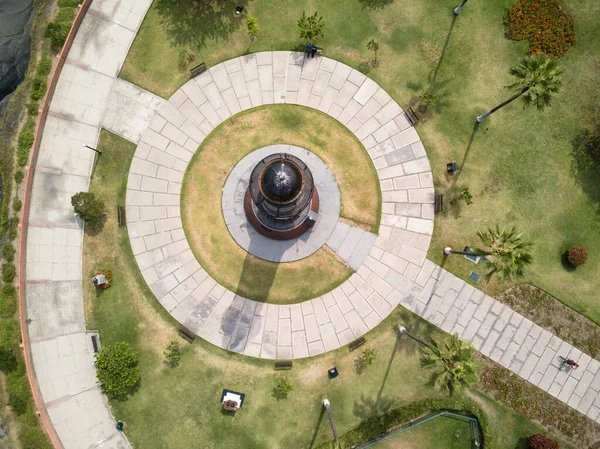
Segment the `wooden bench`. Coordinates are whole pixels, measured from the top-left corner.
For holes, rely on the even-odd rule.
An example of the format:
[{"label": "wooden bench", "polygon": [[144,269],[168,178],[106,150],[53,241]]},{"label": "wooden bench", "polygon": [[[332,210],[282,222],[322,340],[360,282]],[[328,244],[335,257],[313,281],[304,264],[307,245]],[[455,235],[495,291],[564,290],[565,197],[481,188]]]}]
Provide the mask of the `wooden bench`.
[{"label": "wooden bench", "polygon": [[349,350],[352,351],[358,348],[364,344],[366,343],[366,339],[363,337],[361,337],[349,343],[348,346]]},{"label": "wooden bench", "polygon": [[118,222],[119,226],[122,226],[126,224],[126,214],[125,207],[123,206],[119,206],[117,207],[118,217]]},{"label": "wooden bench", "polygon": [[415,125],[419,122],[419,118],[418,117],[412,108],[409,107],[405,112],[405,114],[408,120],[411,124],[413,126],[417,126]]},{"label": "wooden bench", "polygon": [[276,361],[274,367],[275,370],[288,370],[292,369],[292,361],[290,360],[284,360],[280,361]]},{"label": "wooden bench", "polygon": [[207,65],[203,62],[198,65],[190,69],[190,78],[193,78],[201,74],[207,70]]},{"label": "wooden bench", "polygon": [[436,194],[434,197],[434,209],[435,213],[439,213],[439,212],[443,211],[443,194]]},{"label": "wooden bench", "polygon": [[97,336],[96,335],[92,335],[91,338],[94,353],[98,353],[99,347],[98,349],[98,345]]},{"label": "wooden bench", "polygon": [[192,331],[185,327],[181,327],[179,330],[179,335],[190,343],[192,343],[196,336]]}]

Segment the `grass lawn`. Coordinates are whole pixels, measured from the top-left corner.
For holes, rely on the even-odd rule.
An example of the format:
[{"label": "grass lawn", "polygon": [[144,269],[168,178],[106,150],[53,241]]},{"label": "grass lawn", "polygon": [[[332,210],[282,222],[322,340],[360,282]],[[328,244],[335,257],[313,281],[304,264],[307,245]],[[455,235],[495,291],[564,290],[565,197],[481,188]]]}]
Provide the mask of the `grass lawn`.
[{"label": "grass lawn", "polygon": [[230,234],[224,221],[221,207],[222,187],[236,163],[249,153],[264,146],[280,143],[296,145],[311,151],[324,160],[335,176],[341,195],[341,216],[366,229],[377,232],[380,218],[380,201],[372,199],[380,197],[379,185],[373,165],[363,146],[345,127],[335,120],[319,112],[304,107],[285,105],[273,105],[259,108],[239,115],[221,125],[208,136],[195,154],[187,169],[182,188],[182,217],[187,238],[196,257],[207,272],[220,283],[240,295],[254,300],[282,303],[294,303],[317,297],[335,288],[354,272],[335,257],[329,250],[323,249],[300,261],[279,264],[260,259],[249,254],[237,244]]},{"label": "grass lawn", "polygon": [[[182,359],[179,367],[172,369],[164,367],[162,353],[170,340],[178,339],[176,323],[161,306],[144,283],[129,245],[126,228],[116,226],[115,205],[124,203],[127,174],[135,145],[103,130],[98,147],[103,152],[91,181],[90,190],[103,199],[109,215],[102,232],[94,236],[86,234],[84,241],[84,275],[91,276],[99,267],[113,270],[113,286],[97,294],[91,283],[83,283],[87,328],[100,330],[102,346],[125,340],[140,354],[141,388],[126,401],[110,400],[114,417],[125,422],[125,431],[134,447],[149,449],[190,447],[191,442],[205,448],[241,447],[246,448],[307,448],[332,438],[327,419],[322,412],[321,401],[326,396],[331,402],[338,429],[342,434],[366,418],[388,409],[439,394],[428,385],[430,373],[420,369],[416,344],[410,339],[397,339],[396,326],[401,323],[422,338],[440,335],[440,331],[400,307],[367,336],[367,346],[378,350],[377,360],[361,374],[356,373],[354,362],[358,355],[344,348],[313,358],[295,361],[293,370],[284,373],[294,387],[287,400],[277,401],[270,395],[281,372],[273,372],[272,363],[224,351],[200,339],[190,345],[182,341]],[[493,426],[501,436],[501,449],[514,449],[519,436],[541,429],[519,419],[493,401],[484,398]],[[221,413],[219,399],[223,387],[248,394],[243,408],[234,417]],[[334,381],[327,380],[327,369],[336,365],[341,374]],[[504,416],[512,417],[509,423]]]},{"label": "grass lawn", "polygon": [[450,417],[444,416],[440,416],[415,428],[409,429],[398,435],[385,440],[375,445],[376,449],[420,449],[425,448],[456,449],[471,449],[472,445],[471,426],[468,422]]},{"label": "grass lawn", "polygon": [[[442,262],[442,247],[447,243],[457,248],[477,244],[475,232],[488,226],[516,226],[534,243],[534,264],[527,269],[525,279],[549,291],[600,324],[600,309],[596,302],[600,279],[597,275],[600,261],[599,217],[600,183],[590,177],[573,175],[571,171],[571,141],[589,120],[590,102],[597,87],[598,43],[600,39],[600,3],[593,0],[563,1],[575,20],[577,43],[559,62],[564,71],[562,88],[547,111],[523,110],[517,101],[495,114],[474,132],[474,117],[509,97],[509,93],[504,87],[512,81],[507,70],[526,54],[527,43],[507,40],[503,36],[502,17],[511,0],[495,0],[468,3],[458,18],[451,14],[457,0],[424,1],[396,0],[277,1],[256,0],[245,6],[249,15],[256,17],[261,30],[257,42],[251,45],[245,30],[245,15],[237,19],[232,12],[237,2],[214,2],[202,12],[186,2],[168,8],[166,1],[156,0],[142,25],[121,73],[121,77],[168,98],[187,78],[186,68],[177,69],[184,51],[196,54],[196,62],[205,61],[209,66],[248,52],[295,49],[300,43],[295,22],[304,9],[310,14],[316,9],[325,20],[325,37],[320,43],[328,56],[356,67],[372,58],[365,45],[372,38],[378,41],[380,66],[368,73],[403,106],[417,105],[417,96],[427,88],[437,95],[440,104],[428,108],[418,129],[430,159],[437,191],[446,195],[446,214],[436,216],[434,234],[429,257],[464,279],[475,266],[463,258],[454,256]],[[573,271],[563,265],[562,253],[574,243],[589,249],[588,264]],[[472,206],[452,206],[448,203],[462,187],[468,187],[474,198]],[[462,169],[452,177],[445,174],[445,164],[455,160]],[[504,289],[508,284],[479,285],[492,295]]]}]

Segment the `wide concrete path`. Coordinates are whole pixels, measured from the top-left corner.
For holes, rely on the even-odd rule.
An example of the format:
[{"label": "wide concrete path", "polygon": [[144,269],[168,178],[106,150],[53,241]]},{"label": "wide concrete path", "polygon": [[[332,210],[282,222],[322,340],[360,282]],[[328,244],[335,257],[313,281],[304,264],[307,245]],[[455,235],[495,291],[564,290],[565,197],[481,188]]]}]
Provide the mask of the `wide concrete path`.
[{"label": "wide concrete path", "polygon": [[[88,189],[94,153],[82,145],[95,146],[107,113],[121,98],[134,97],[136,88],[130,89],[117,76],[132,41],[152,0],[127,1],[109,0],[94,0],[76,37],[59,80],[50,108],[34,173],[29,221],[27,225],[26,282],[26,302],[31,350],[35,375],[51,421],[65,449],[84,449],[100,447],[107,449],[123,449],[131,447],[124,434],[116,430],[114,420],[97,383],[92,344],[85,325],[82,295],[82,270],[83,224],[74,216],[69,199],[74,194]],[[135,129],[146,128],[150,118],[135,121],[136,111],[144,109],[131,106],[127,111],[130,128],[116,129],[125,135],[135,133]],[[157,105],[164,101],[145,92],[138,100]],[[123,112],[127,103],[123,100],[120,104]]]},{"label": "wide concrete path", "polygon": [[[378,324],[397,306],[422,270],[433,229],[433,183],[428,160],[417,133],[410,125],[399,105],[371,79],[346,65],[324,57],[308,59],[301,53],[280,51],[258,53],[233,59],[215,66],[184,85],[162,106],[142,136],[131,165],[127,193],[128,230],[134,254],[146,281],[159,301],[178,321],[203,338],[225,349],[260,358],[285,359],[308,357],[338,348],[363,335]],[[257,106],[278,103],[301,105],[317,109],[340,121],[364,144],[377,170],[383,193],[382,236],[396,238],[394,248],[386,252],[374,245],[377,235],[339,222],[326,244],[357,271],[347,282],[321,297],[291,306],[259,303],[239,296],[221,286],[200,267],[186,239],[180,216],[181,182],[190,159],[209,132],[232,115]]]}]

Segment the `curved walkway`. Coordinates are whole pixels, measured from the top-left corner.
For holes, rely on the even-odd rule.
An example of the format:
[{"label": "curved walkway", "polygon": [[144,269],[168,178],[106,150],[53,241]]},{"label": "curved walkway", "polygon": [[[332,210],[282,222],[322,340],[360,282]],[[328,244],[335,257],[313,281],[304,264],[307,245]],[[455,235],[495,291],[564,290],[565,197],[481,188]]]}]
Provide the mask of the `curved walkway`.
[{"label": "curved walkway", "polygon": [[[363,335],[382,321],[403,299],[423,270],[433,228],[433,181],[427,156],[416,132],[410,125],[399,105],[371,79],[346,65],[324,57],[307,59],[302,52],[260,52],[233,59],[215,66],[184,85],[162,106],[142,136],[131,165],[127,193],[128,230],[133,251],[144,278],[159,301],[178,321],[201,337],[222,348],[260,358],[289,359],[312,356],[338,348]],[[340,121],[363,143],[377,170],[384,197],[380,245],[385,240],[384,248],[373,246],[378,236],[339,222],[326,244],[357,272],[338,288],[318,298],[291,306],[259,303],[239,296],[221,286],[204,271],[193,255],[185,236],[180,216],[180,193],[183,176],[191,157],[208,134],[223,121],[244,110],[263,105],[278,103],[296,104],[317,109]]]}]

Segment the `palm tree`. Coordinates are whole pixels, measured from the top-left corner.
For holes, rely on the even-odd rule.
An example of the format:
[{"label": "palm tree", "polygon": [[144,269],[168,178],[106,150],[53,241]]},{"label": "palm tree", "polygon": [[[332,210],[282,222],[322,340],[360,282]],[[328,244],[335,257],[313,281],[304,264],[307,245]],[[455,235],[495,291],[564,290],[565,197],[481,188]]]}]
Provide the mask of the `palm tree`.
[{"label": "palm tree", "polygon": [[516,93],[509,99],[483,114],[478,116],[476,120],[479,123],[499,109],[520,97],[524,100],[524,107],[535,105],[539,111],[550,105],[552,94],[558,92],[561,83],[560,76],[562,72],[558,67],[555,61],[548,59],[544,56],[537,56],[524,59],[517,65],[510,69],[510,73],[517,78],[516,82],[508,86],[509,89],[516,89]]},{"label": "palm tree", "polygon": [[475,357],[475,348],[469,343],[464,342],[459,338],[458,333],[445,338],[442,346],[432,338],[430,346],[421,348],[421,367],[428,369],[438,369],[433,375],[431,380],[433,384],[443,392],[447,393],[451,396],[467,387],[475,385],[478,380],[477,370],[479,365]]},{"label": "palm tree", "polygon": [[502,281],[523,275],[524,267],[532,262],[532,256],[530,250],[533,243],[522,241],[522,233],[517,233],[514,227],[510,230],[502,229],[497,225],[495,229],[488,228],[485,232],[479,231],[477,234],[482,243],[488,249],[476,248],[470,251],[457,251],[448,246],[444,248],[444,253],[448,255],[453,254],[460,254],[486,257],[485,266],[489,269],[485,276],[488,281],[495,273]]}]

